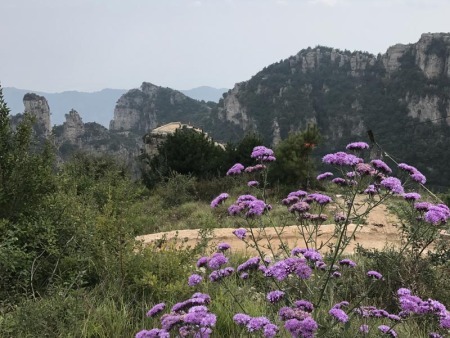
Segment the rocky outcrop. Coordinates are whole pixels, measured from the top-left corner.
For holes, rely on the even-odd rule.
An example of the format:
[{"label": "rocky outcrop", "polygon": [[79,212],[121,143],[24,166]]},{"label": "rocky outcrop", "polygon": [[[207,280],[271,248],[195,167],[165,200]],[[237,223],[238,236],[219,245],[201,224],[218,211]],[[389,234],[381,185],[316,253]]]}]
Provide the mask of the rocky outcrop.
[{"label": "rocky outcrop", "polygon": [[243,129],[248,129],[252,123],[247,115],[245,107],[240,104],[239,99],[237,95],[241,89],[241,85],[244,85],[244,83],[240,84],[236,84],[233,89],[228,92],[223,101],[223,108],[220,113],[220,119],[228,121],[239,126]]},{"label": "rocky outcrop", "polygon": [[63,124],[63,132],[62,137],[66,140],[70,142],[75,143],[83,135],[85,131],[85,127],[80,116],[76,110],[72,109],[69,113],[65,115],[66,120]]},{"label": "rocky outcrop", "polygon": [[50,113],[50,109],[47,100],[42,96],[32,93],[28,93],[23,97],[24,109],[24,113],[29,114],[35,117],[36,121],[34,127],[37,133],[42,136],[46,137],[50,134],[51,130]]}]

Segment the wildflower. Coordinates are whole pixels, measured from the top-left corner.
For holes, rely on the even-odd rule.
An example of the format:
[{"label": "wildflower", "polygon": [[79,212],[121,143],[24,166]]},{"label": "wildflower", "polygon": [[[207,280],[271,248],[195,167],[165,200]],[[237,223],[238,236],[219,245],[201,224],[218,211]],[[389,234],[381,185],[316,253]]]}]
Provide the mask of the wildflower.
[{"label": "wildflower", "polygon": [[176,325],[183,322],[183,317],[182,315],[172,314],[166,314],[162,316],[161,321],[161,325],[164,330],[169,331]]},{"label": "wildflower", "polygon": [[292,197],[294,196],[300,198],[307,196],[307,192],[306,192],[302,190],[296,190],[298,191],[290,192],[287,197],[290,198],[288,197]]},{"label": "wildflower", "polygon": [[347,181],[345,179],[338,177],[339,178],[334,178],[331,182],[336,184],[339,185],[344,186],[348,185]]},{"label": "wildflower", "polygon": [[200,327],[199,331],[194,334],[194,338],[209,338],[212,331],[210,328],[206,327]]},{"label": "wildflower", "polygon": [[320,253],[314,249],[307,249],[303,252],[303,256],[308,260],[313,262],[322,260],[322,257]]},{"label": "wildflower", "polygon": [[285,322],[285,326],[286,330],[290,332],[293,337],[312,337],[314,336],[314,332],[318,329],[318,326],[316,322],[311,317],[307,317],[306,319],[300,320],[294,318],[290,319]]},{"label": "wildflower", "polygon": [[261,171],[267,168],[266,167],[266,166],[262,164],[258,164],[254,166],[250,166],[246,168],[245,169],[244,171],[248,173],[256,172]]},{"label": "wildflower", "polygon": [[233,315],[233,320],[236,324],[241,325],[247,325],[251,318],[249,315],[241,313],[240,313]]},{"label": "wildflower", "polygon": [[274,337],[277,333],[278,331],[278,327],[275,325],[271,323],[267,323],[263,328],[263,336],[266,338],[270,338]]},{"label": "wildflower", "polygon": [[251,187],[255,187],[259,185],[259,183],[260,182],[256,181],[252,180],[254,181],[249,181],[247,184],[247,186]]},{"label": "wildflower", "polygon": [[419,183],[424,184],[426,183],[426,178],[423,174],[418,171],[410,175],[411,179]]},{"label": "wildflower", "polygon": [[238,205],[234,204],[228,208],[228,211],[229,215],[234,216],[238,214],[244,209],[243,206]]},{"label": "wildflower", "polygon": [[392,173],[392,169],[384,162],[382,160],[376,159],[370,162],[374,168],[381,172],[386,174],[390,174]]},{"label": "wildflower", "polygon": [[413,192],[409,193],[405,193],[402,195],[405,200],[410,201],[415,201],[420,199],[421,197],[421,195],[417,193]]},{"label": "wildflower", "polygon": [[194,286],[200,283],[203,279],[203,277],[197,274],[192,274],[188,279],[188,285],[190,286]]},{"label": "wildflower", "polygon": [[159,329],[155,328],[154,329],[148,330],[143,330],[137,333],[135,337],[138,338],[168,338],[170,337],[169,332],[163,329]]},{"label": "wildflower", "polygon": [[344,165],[349,166],[353,166],[364,161],[360,158],[359,158],[354,155],[345,153],[346,152],[339,152],[332,154],[328,154],[323,157],[322,160],[324,163],[329,164],[344,166]]},{"label": "wildflower", "polygon": [[275,161],[274,152],[270,149],[263,146],[255,146],[251,154],[251,158],[253,158],[263,162],[270,162]]},{"label": "wildflower", "polygon": [[244,272],[240,274],[239,278],[244,279],[244,280],[249,278],[249,274],[245,272]]},{"label": "wildflower", "polygon": [[312,270],[307,264],[303,263],[298,263],[296,269],[295,268],[295,273],[299,278],[304,279],[309,279],[312,273]]},{"label": "wildflower", "polygon": [[378,194],[378,189],[374,186],[376,185],[369,185],[367,189],[364,190],[365,195],[366,194],[373,195]]},{"label": "wildflower", "polygon": [[254,317],[250,319],[246,326],[247,326],[248,332],[253,332],[262,329],[266,324],[270,324],[270,321],[265,317],[261,317],[263,316],[259,317]]},{"label": "wildflower", "polygon": [[299,197],[295,196],[290,196],[292,197],[288,197],[282,200],[282,204],[288,206],[297,202],[300,200]]},{"label": "wildflower", "polygon": [[378,280],[382,279],[382,275],[379,272],[375,271],[368,271],[367,274],[368,277],[372,277]]},{"label": "wildflower", "polygon": [[294,204],[288,209],[289,211],[289,212],[293,213],[297,212],[302,213],[307,211],[310,210],[310,206],[308,203],[304,202],[298,202]]},{"label": "wildflower", "polygon": [[330,172],[324,172],[326,173],[319,174],[316,179],[320,181],[323,180],[327,179],[328,178],[333,176],[334,175]]},{"label": "wildflower", "polygon": [[333,277],[335,278],[339,278],[343,275],[338,271],[334,271],[332,274]]},{"label": "wildflower", "polygon": [[231,248],[231,246],[227,243],[219,243],[218,246],[218,250],[223,251],[225,251]]},{"label": "wildflower", "polygon": [[203,257],[199,258],[196,264],[197,267],[199,268],[207,265],[208,261],[208,257]]},{"label": "wildflower", "polygon": [[244,169],[244,166],[240,163],[236,163],[227,171],[226,175],[228,176],[237,175],[241,174]]},{"label": "wildflower", "polygon": [[341,309],[342,307],[346,307],[349,306],[349,302],[347,301],[342,301],[338,303],[333,306],[332,308]]},{"label": "wildflower", "polygon": [[214,253],[210,259],[208,261],[207,266],[211,269],[217,269],[228,262],[228,258],[221,253]]},{"label": "wildflower", "polygon": [[384,325],[379,325],[378,328],[382,333],[390,335],[392,337],[396,337],[398,336],[396,332],[388,326]]},{"label": "wildflower", "polygon": [[316,193],[314,193],[307,196],[312,199],[314,201],[321,205],[324,205],[329,203],[332,202],[332,199],[328,196],[322,194]]},{"label": "wildflower", "polygon": [[418,171],[415,167],[408,165],[404,163],[400,163],[399,165],[398,163],[398,166],[400,169],[405,171],[411,174],[413,174]]},{"label": "wildflower", "polygon": [[373,167],[366,163],[358,163],[355,168],[356,172],[360,174],[361,175],[374,175],[375,173],[375,169],[374,171]]},{"label": "wildflower", "polygon": [[214,199],[213,200],[210,205],[212,207],[210,208],[215,208],[226,200],[229,196],[227,193],[222,193]]},{"label": "wildflower", "polygon": [[368,333],[369,331],[369,326],[365,324],[364,324],[359,327],[359,331],[362,333]]},{"label": "wildflower", "polygon": [[357,264],[353,261],[349,259],[344,259],[338,262],[340,263],[338,264],[347,266],[351,267],[355,267],[356,265]]},{"label": "wildflower", "polygon": [[234,230],[232,233],[238,238],[242,240],[243,239],[246,237],[247,230],[243,228],[239,228],[239,229]]},{"label": "wildflower", "polygon": [[380,182],[380,185],[384,187],[386,189],[390,191],[394,194],[402,194],[404,193],[404,189],[403,188],[400,180],[394,177],[387,177]]},{"label": "wildflower", "polygon": [[447,313],[447,315],[440,318],[440,327],[444,329],[450,329],[450,313]]},{"label": "wildflower", "polygon": [[256,201],[251,201],[248,206],[248,210],[246,214],[247,217],[260,216],[261,216],[266,209],[266,205],[267,206],[265,202],[261,200],[254,200]]},{"label": "wildflower", "polygon": [[428,211],[430,206],[432,206],[432,204],[428,202],[418,202],[414,204],[414,208],[418,211]]},{"label": "wildflower", "polygon": [[253,257],[249,259],[248,260],[237,267],[237,272],[242,272],[258,268],[260,260],[260,257]]},{"label": "wildflower", "polygon": [[345,221],[346,217],[344,213],[343,212],[339,212],[335,214],[334,219],[336,223],[339,223]]},{"label": "wildflower", "polygon": [[149,317],[154,317],[165,309],[165,303],[159,303],[154,306],[147,312],[146,316]]},{"label": "wildflower", "polygon": [[281,300],[284,296],[286,294],[282,291],[276,290],[268,293],[266,298],[267,298],[268,301],[272,303],[276,303]]},{"label": "wildflower", "polygon": [[360,150],[369,149],[369,145],[367,143],[363,142],[354,142],[352,143],[351,143],[346,146],[346,150]]},{"label": "wildflower", "polygon": [[432,332],[430,333],[429,334],[429,338],[444,338],[443,336],[438,333]]},{"label": "wildflower", "polygon": [[349,318],[347,314],[344,311],[339,308],[332,307],[334,308],[330,309],[329,314],[331,315],[337,320],[343,323],[347,322]]},{"label": "wildflower", "polygon": [[400,296],[410,295],[412,294],[411,290],[405,288],[401,288],[397,291],[397,295]]},{"label": "wildflower", "polygon": [[299,300],[294,302],[295,306],[300,309],[307,312],[312,312],[314,309],[314,307],[312,303],[308,301],[304,300]]},{"label": "wildflower", "polygon": [[437,204],[439,205],[430,205],[428,208],[427,212],[425,213],[424,220],[429,223],[433,224],[437,224],[444,223],[450,218],[450,210],[446,205],[442,204]]}]

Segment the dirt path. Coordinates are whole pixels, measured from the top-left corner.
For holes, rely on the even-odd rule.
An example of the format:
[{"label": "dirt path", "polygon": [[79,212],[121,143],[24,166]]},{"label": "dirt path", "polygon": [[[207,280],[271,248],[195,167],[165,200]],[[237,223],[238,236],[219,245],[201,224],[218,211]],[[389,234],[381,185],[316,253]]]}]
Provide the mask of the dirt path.
[{"label": "dirt path", "polygon": [[[381,249],[387,245],[400,246],[399,221],[395,216],[389,213],[385,205],[379,205],[372,210],[369,215],[365,225],[357,231],[354,239],[346,249],[346,253],[352,253],[358,244],[368,249],[371,248]],[[142,241],[146,244],[160,239],[165,235],[167,240],[173,239],[178,235],[178,240],[185,239],[187,245],[192,246],[196,244],[199,238],[199,230],[180,230],[162,233],[158,233],[140,236],[136,238]],[[213,231],[214,236],[213,241],[217,243],[225,242],[231,245],[233,251],[241,252],[251,254],[255,253],[255,249],[247,249],[245,243],[232,234],[233,228],[220,228]],[[283,227],[282,240],[288,243],[290,247],[296,246],[305,247],[305,243],[300,237],[297,226]],[[261,244],[267,244],[267,238],[271,239],[272,246],[276,248],[280,244],[274,228],[270,227],[265,229],[265,234],[259,234],[257,230],[255,232],[261,239]],[[334,224],[329,224],[320,226],[320,241],[326,241],[332,236],[334,229]],[[348,229],[348,235],[350,236],[355,226],[351,224]],[[362,197],[359,197],[356,203],[357,206],[362,204]],[[281,231],[281,228],[277,228],[277,232]]]}]

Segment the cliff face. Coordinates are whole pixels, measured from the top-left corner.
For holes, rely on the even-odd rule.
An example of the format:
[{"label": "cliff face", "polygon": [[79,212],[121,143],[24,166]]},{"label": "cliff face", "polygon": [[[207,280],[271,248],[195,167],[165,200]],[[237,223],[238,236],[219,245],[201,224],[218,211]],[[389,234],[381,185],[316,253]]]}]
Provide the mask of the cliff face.
[{"label": "cliff face", "polygon": [[50,115],[50,109],[47,101],[45,97],[34,94],[29,93],[24,96],[23,100],[24,108],[24,113],[32,115],[36,118],[35,129],[38,135],[46,137],[50,134],[51,130]]}]

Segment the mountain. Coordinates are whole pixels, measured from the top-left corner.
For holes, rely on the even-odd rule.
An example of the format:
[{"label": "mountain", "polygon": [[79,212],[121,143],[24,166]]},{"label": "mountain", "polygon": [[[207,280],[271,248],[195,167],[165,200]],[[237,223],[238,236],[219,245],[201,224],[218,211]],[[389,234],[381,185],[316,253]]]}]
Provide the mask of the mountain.
[{"label": "mountain", "polygon": [[427,175],[431,186],[444,188],[450,186],[450,93],[450,33],[425,33],[417,43],[391,46],[384,54],[373,55],[365,52],[349,52],[322,46],[302,50],[297,54],[263,69],[249,80],[238,84],[219,101],[217,112],[220,119],[234,124],[242,131],[255,130],[261,133],[268,143],[277,143],[291,132],[302,130],[310,123],[316,123],[323,137],[323,143],[317,150],[318,155],[341,149],[348,142],[361,139],[369,141],[366,131],[371,129],[383,151],[399,162],[406,162],[415,165]]},{"label": "mountain", "polygon": [[206,102],[210,101],[213,102],[217,102],[222,98],[223,94],[224,93],[228,91],[228,89],[226,88],[215,88],[207,86],[202,86],[187,90],[180,90],[180,93],[181,92],[187,96],[200,101],[202,100]]},{"label": "mountain", "polygon": [[52,114],[51,119],[52,124],[58,125],[63,123],[65,114],[72,109],[79,111],[83,119],[87,122],[96,122],[108,127],[116,103],[120,96],[126,92],[126,90],[118,89],[104,89],[100,91],[88,93],[89,92],[68,91],[57,93],[48,93],[29,90],[19,89],[11,87],[5,87],[3,90],[4,97],[13,115],[23,112],[23,105],[22,100],[25,94],[32,93],[42,96],[46,98],[51,109]]}]

